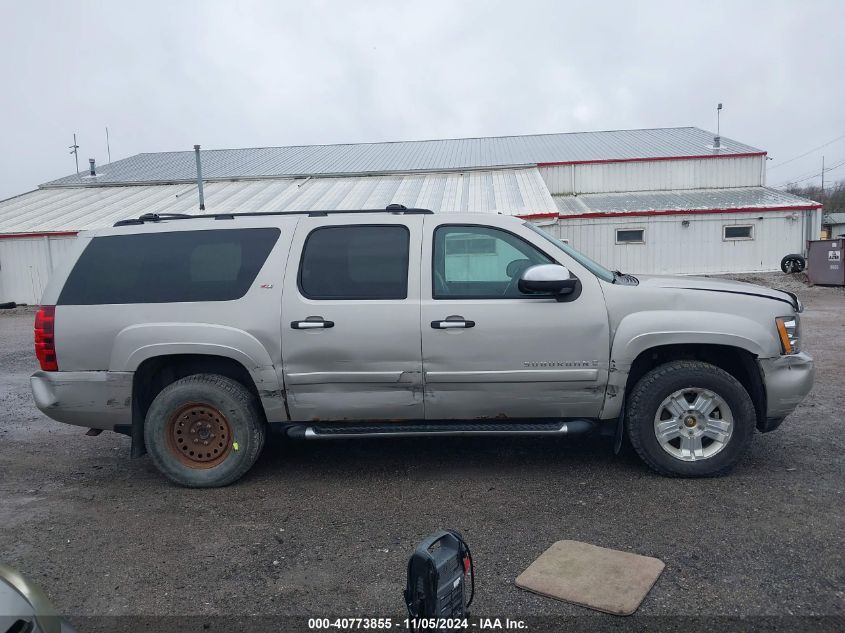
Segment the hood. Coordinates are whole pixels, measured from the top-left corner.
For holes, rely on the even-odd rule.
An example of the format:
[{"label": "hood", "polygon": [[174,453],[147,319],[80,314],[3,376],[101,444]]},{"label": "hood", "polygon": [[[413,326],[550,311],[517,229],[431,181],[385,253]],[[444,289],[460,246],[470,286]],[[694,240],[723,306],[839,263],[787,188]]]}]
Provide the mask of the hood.
[{"label": "hood", "polygon": [[803,307],[795,294],[787,291],[773,289],[754,284],[724,279],[716,279],[707,277],[681,276],[638,275],[637,278],[642,286],[655,287],[717,292],[744,295],[767,298],[783,302],[791,306],[798,312],[802,311]]}]

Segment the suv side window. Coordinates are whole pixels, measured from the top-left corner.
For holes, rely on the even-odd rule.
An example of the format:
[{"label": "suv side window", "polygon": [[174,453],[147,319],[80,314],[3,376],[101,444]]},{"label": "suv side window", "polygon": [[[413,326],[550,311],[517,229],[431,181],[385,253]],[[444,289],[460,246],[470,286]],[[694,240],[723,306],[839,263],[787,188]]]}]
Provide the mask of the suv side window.
[{"label": "suv side window", "polygon": [[161,232],[95,237],[86,248],[72,270],[58,298],[59,305],[78,305],[226,301],[238,299],[246,294],[280,235],[279,228],[232,229]]},{"label": "suv side window", "polygon": [[443,225],[435,229],[433,257],[433,298],[439,299],[472,298],[476,299],[493,298],[520,298],[532,296],[520,292],[517,285],[523,271],[532,265],[554,263],[552,259],[524,240],[506,231],[489,227],[477,226]]},{"label": "suv side window", "polygon": [[309,234],[304,244],[298,279],[300,292],[307,298],[321,300],[386,300],[407,298],[410,234],[407,227],[398,225],[349,225],[317,228]]}]

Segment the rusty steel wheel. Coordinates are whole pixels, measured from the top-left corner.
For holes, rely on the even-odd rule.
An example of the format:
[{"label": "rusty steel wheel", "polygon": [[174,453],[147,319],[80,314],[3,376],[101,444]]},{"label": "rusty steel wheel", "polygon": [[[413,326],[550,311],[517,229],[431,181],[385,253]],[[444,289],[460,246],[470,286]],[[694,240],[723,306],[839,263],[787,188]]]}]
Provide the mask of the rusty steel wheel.
[{"label": "rusty steel wheel", "polygon": [[151,403],[144,420],[144,443],[156,467],[170,480],[180,485],[195,488],[207,488],[229,485],[245,474],[256,461],[263,447],[267,424],[257,395],[248,388],[234,379],[215,374],[194,374],[177,380],[163,388]]},{"label": "rusty steel wheel", "polygon": [[227,417],[216,408],[207,404],[199,403],[189,403],[177,410],[168,420],[166,433],[168,449],[180,463],[191,468],[200,469],[212,468],[224,461],[231,451],[233,440],[233,434]]}]

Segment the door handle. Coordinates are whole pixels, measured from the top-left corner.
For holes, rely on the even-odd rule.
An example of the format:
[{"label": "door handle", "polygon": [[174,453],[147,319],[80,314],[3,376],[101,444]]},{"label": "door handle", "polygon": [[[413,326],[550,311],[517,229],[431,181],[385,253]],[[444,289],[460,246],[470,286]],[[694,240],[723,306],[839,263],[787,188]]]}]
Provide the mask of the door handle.
[{"label": "door handle", "polygon": [[444,329],[461,328],[463,329],[475,327],[475,321],[469,320],[465,320],[461,315],[452,315],[443,320],[439,320],[431,321],[431,327],[435,329]]},{"label": "door handle", "polygon": [[334,322],[326,320],[320,316],[308,316],[305,320],[293,321],[291,323],[291,328],[303,330],[306,329],[325,329],[334,327]]}]

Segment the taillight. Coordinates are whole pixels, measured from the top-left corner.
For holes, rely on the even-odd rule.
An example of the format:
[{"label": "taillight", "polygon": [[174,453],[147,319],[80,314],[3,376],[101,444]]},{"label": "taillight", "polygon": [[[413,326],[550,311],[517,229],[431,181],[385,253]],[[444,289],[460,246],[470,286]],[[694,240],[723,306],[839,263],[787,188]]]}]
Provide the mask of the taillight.
[{"label": "taillight", "polygon": [[58,371],[58,369],[55,346],[55,306],[40,306],[35,318],[34,332],[35,352],[40,364],[41,369],[45,371]]}]

